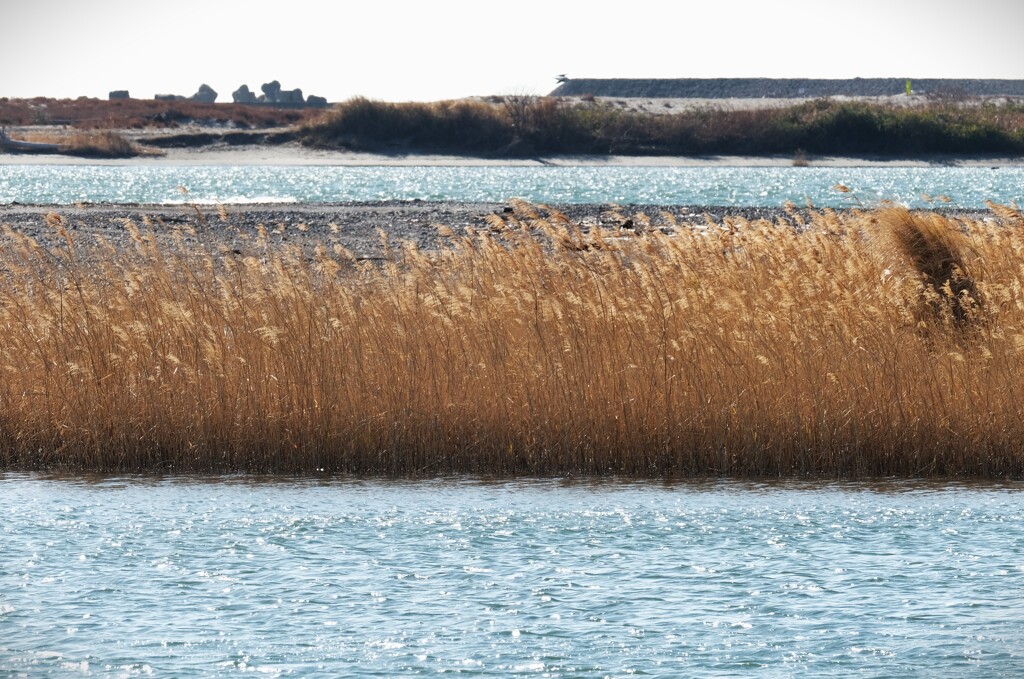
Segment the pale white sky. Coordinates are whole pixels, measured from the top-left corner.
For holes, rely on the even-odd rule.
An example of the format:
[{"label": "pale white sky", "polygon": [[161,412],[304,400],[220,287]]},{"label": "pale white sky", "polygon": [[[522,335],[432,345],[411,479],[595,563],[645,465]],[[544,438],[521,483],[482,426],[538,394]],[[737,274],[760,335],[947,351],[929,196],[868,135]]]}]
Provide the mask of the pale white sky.
[{"label": "pale white sky", "polygon": [[202,82],[211,85],[225,102],[242,82],[258,93],[261,84],[277,78],[285,89],[298,87],[337,102],[356,95],[389,100],[426,100],[506,93],[546,94],[556,85],[554,76],[563,72],[572,77],[906,77],[1024,78],[1024,3],[1019,0],[867,0],[839,2],[802,0],[769,2],[752,0],[560,2],[556,0],[521,0],[517,2],[366,0],[356,2],[240,0],[0,0],[0,96],[106,97],[111,89],[126,89],[141,99],[160,93],[193,94]]}]

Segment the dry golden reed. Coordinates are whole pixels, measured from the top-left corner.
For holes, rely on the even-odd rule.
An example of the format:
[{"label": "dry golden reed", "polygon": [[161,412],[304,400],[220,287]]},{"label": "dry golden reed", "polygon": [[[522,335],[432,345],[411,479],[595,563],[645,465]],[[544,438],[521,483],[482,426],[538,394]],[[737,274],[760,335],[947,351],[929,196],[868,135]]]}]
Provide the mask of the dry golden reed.
[{"label": "dry golden reed", "polygon": [[522,204],[482,232],[462,236],[446,229],[439,252],[390,244],[385,262],[360,262],[340,248],[317,247],[314,254],[269,246],[265,231],[239,249],[198,248],[127,224],[132,248],[74,241],[57,214],[46,221],[67,240],[50,249],[8,230],[0,258],[0,468],[124,471],[330,473],[389,475],[619,475],[631,477],[1020,477],[1024,471],[1024,265],[1024,241],[1016,211],[977,222],[895,209],[813,213],[804,226],[737,219],[672,229],[611,227],[584,230],[556,212]]},{"label": "dry golden reed", "polygon": [[56,144],[62,153],[86,157],[103,158],[126,158],[144,155],[163,155],[162,150],[148,149],[113,131],[49,130],[50,131],[35,132],[24,135],[26,141]]}]

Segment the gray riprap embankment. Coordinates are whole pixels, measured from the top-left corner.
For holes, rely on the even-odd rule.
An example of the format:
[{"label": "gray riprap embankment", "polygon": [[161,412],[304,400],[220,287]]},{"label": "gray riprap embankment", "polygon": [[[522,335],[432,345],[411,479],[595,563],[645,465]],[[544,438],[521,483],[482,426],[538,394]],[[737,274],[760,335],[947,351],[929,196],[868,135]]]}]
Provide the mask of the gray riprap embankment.
[{"label": "gray riprap embankment", "polygon": [[[578,96],[589,95],[605,97],[702,99],[729,98],[745,99],[758,98],[812,98],[836,96],[867,97],[891,96],[905,93],[907,78],[801,79],[737,78],[623,79],[573,78],[564,82],[551,92],[551,96]],[[987,97],[1024,97],[1024,80],[972,79],[910,79],[915,94],[955,95]]]}]

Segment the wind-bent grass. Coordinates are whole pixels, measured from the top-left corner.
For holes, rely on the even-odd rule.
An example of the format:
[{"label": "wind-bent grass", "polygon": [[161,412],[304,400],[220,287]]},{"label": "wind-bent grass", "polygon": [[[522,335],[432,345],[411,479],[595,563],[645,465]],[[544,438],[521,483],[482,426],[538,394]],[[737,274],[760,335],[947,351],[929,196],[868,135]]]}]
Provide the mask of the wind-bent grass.
[{"label": "wind-bent grass", "polygon": [[320,250],[311,258],[255,240],[240,255],[135,233],[135,250],[74,243],[53,251],[10,232],[0,258],[0,467],[8,469],[331,472],[413,476],[464,473],[489,475],[776,476],[866,477],[871,476],[1020,477],[1024,471],[1024,411],[1020,378],[1024,364],[1024,222],[1017,211],[995,207],[996,220],[971,222],[895,210],[816,214],[806,227],[739,220],[664,233],[582,232],[556,212],[520,204],[516,215],[492,220],[497,232],[455,237],[439,253],[403,248],[379,265]]}]

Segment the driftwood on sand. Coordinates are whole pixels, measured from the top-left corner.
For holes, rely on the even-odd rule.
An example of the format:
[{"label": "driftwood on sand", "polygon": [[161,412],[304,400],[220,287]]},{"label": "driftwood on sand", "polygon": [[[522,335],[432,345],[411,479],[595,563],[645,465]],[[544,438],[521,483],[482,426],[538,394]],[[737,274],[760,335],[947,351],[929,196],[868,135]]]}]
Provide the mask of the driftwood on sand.
[{"label": "driftwood on sand", "polygon": [[8,136],[6,130],[0,129],[0,152],[13,153],[58,153],[62,150],[58,144],[34,142],[12,139]]}]

